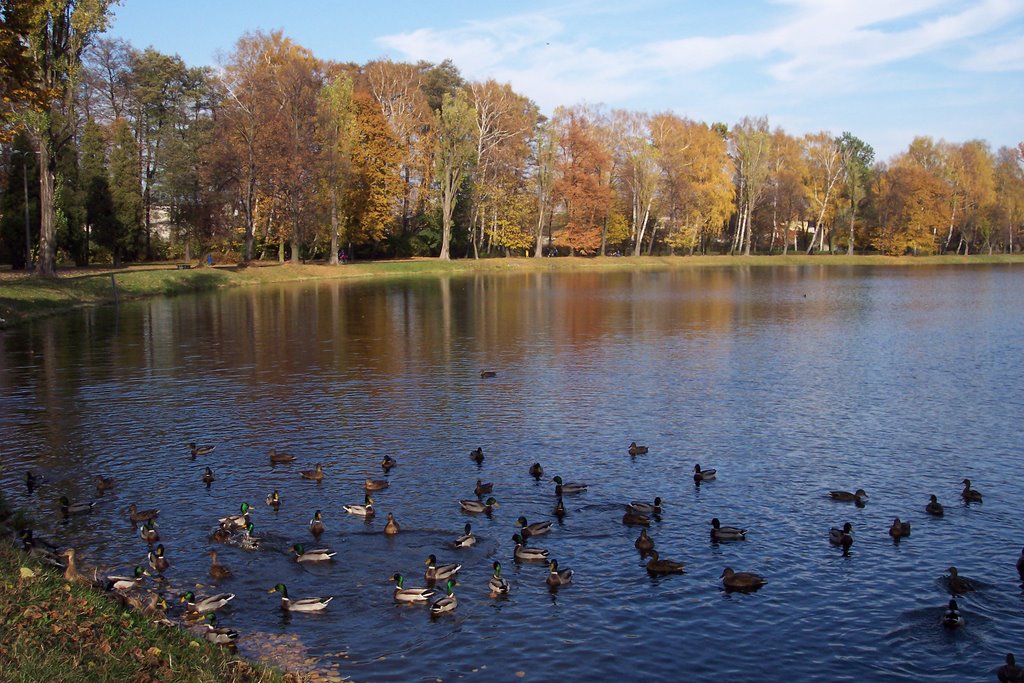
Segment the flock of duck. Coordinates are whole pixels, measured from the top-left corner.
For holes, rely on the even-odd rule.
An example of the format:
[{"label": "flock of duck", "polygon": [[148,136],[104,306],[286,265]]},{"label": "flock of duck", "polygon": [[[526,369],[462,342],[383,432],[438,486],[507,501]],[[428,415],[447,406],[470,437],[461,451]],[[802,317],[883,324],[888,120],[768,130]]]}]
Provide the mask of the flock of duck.
[{"label": "flock of duck", "polygon": [[[127,515],[139,531],[140,538],[148,544],[148,570],[140,563],[130,575],[85,579],[76,564],[74,548],[59,553],[57,546],[26,529],[19,534],[24,550],[63,568],[69,580],[89,580],[139,608],[143,605],[130,595],[154,572],[160,578],[170,565],[156,525],[159,509],[141,510],[132,502]],[[462,564],[440,564],[433,553],[425,560],[424,587],[407,587],[403,573],[393,573],[393,599],[399,603],[428,605],[433,616],[454,612],[459,604],[454,591]],[[634,545],[646,561],[646,571],[653,575],[684,573],[684,563],[660,556],[646,528],[662,514],[662,498],[651,501],[634,501],[624,504],[622,524],[641,528]],[[552,521],[529,522],[524,515],[517,518],[513,555],[516,562],[541,563],[547,566],[546,584],[552,591],[573,583],[574,570],[559,565],[547,549],[530,545],[531,540],[551,531]],[[235,598],[234,593],[224,592],[202,597],[189,590],[180,596],[186,622],[195,624],[212,643],[229,644],[239,637],[236,630],[216,626],[215,612]],[[243,501],[237,513],[219,518],[210,540],[257,551],[260,542],[251,519],[252,505]],[[974,591],[974,583],[950,566],[945,581],[951,596],[940,622],[953,630],[966,624],[955,597]],[[280,594],[280,608],[289,612],[318,612],[327,608],[334,596],[291,598],[285,583],[278,583],[266,592]],[[499,505],[493,494],[493,484],[477,479],[473,498],[459,500],[459,506],[465,513],[490,515]],[[725,567],[720,577],[726,591],[753,592],[768,582],[756,573]],[[342,506],[346,514],[369,518],[376,514],[371,493],[390,487],[388,479],[366,479],[363,503]],[[566,515],[564,497],[587,491],[588,484],[564,481],[555,475],[552,515],[560,520]],[[336,553],[329,548],[295,543],[290,547],[297,563],[330,563]],[[746,540],[747,529],[724,525],[716,517],[710,521],[710,539],[716,543]],[[487,588],[492,599],[509,594],[513,587],[502,575],[501,562],[494,560]],[[829,529],[828,541],[848,554],[854,542],[852,523]],[[95,501],[72,502],[63,495],[59,500],[63,518],[92,512]],[[870,497],[862,488],[855,491],[829,491],[829,498],[863,507]],[[998,672],[1001,681],[1024,681],[1024,670],[1016,666],[1012,653]],[[233,577],[232,571],[218,561],[217,550],[210,550],[210,575],[219,582]],[[162,623],[169,623],[166,618],[167,602],[154,592],[145,607]],[[449,544],[453,548],[470,548],[478,542],[468,522],[460,535]],[[895,542],[911,534],[911,524],[895,517],[888,532]],[[326,529],[321,510],[315,511],[307,529],[317,542]],[[698,463],[692,471],[695,485],[716,480],[716,469],[702,469]],[[967,503],[982,502],[982,494],[965,478],[961,498]],[[319,482],[326,476],[319,462],[312,469],[298,472],[301,478]],[[271,465],[293,463],[297,457],[272,449],[269,454]],[[930,515],[941,517],[945,511],[934,493],[923,509]],[[391,537],[402,532],[398,522],[390,511],[383,532]],[[189,443],[191,459],[210,454],[216,447]],[[96,475],[95,484],[98,494],[115,487],[113,480]],[[276,489],[266,497],[266,504],[276,511],[281,507],[281,496]],[[42,479],[29,471],[25,480],[30,494],[42,484]],[[646,455],[650,449],[632,442],[627,450],[631,456]],[[380,463],[385,475],[399,463],[387,454]],[[533,463],[528,474],[538,481],[545,475],[541,463]],[[212,467],[206,467],[201,479],[208,487],[216,480]],[[484,460],[482,447],[470,451],[470,459],[480,466]],[[1024,582],[1024,548],[1015,566]],[[439,581],[443,591],[435,589]]]}]

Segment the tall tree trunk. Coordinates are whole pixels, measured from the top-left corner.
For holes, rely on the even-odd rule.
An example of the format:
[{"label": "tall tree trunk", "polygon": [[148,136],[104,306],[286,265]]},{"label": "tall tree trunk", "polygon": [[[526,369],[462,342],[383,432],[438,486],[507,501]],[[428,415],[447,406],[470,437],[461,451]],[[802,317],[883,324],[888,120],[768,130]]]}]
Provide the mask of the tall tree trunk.
[{"label": "tall tree trunk", "polygon": [[51,158],[45,132],[42,132],[36,141],[39,155],[40,189],[40,228],[38,260],[35,273],[45,277],[52,277],[56,276],[55,257],[56,245],[54,199],[55,171],[55,160]]},{"label": "tall tree trunk", "polygon": [[329,261],[330,265],[338,265],[338,239],[339,241],[338,228],[337,193],[336,189],[332,188],[331,195],[331,251]]}]

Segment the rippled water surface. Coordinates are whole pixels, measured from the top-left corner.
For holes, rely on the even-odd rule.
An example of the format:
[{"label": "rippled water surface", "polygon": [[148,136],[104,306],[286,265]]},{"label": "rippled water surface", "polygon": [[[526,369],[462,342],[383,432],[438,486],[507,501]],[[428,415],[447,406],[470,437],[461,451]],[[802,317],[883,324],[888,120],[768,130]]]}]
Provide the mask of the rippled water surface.
[{"label": "rippled water surface", "polygon": [[[171,596],[196,585],[238,594],[218,620],[243,632],[241,651],[256,654],[264,642],[294,642],[293,652],[361,681],[448,680],[989,680],[1009,650],[1024,657],[1024,592],[1013,566],[1024,542],[1022,504],[1024,272],[1017,267],[780,268],[627,273],[526,274],[364,283],[326,282],[149,301],[84,311],[0,333],[0,420],[5,487],[14,503],[35,509],[39,529],[79,548],[87,564],[122,570],[145,560],[146,547],[124,514],[129,503],[161,508],[159,527],[172,566],[166,574]],[[552,594],[542,565],[517,565],[512,558],[514,519],[551,520],[554,475],[592,485],[588,492],[565,498],[569,514],[551,533],[532,541],[577,573],[572,585]],[[426,608],[394,605],[388,576],[400,571],[420,586],[428,554],[461,565],[457,613],[432,620]],[[687,574],[651,579],[632,544],[639,531],[621,524],[624,501],[662,497],[665,509],[649,530],[663,556],[686,562]],[[261,549],[251,553],[208,540],[217,520],[244,501],[250,502]],[[948,595],[941,577],[951,564],[981,587],[960,600],[968,625],[952,634],[938,625]],[[287,553],[294,541],[316,546],[305,525],[319,507],[329,528],[321,541],[339,553],[328,566],[299,566]],[[379,463],[385,453],[399,460],[369,522],[343,513],[342,504],[362,502],[365,477],[383,478]],[[118,480],[90,515],[59,524],[57,497],[91,498],[95,473]],[[336,595],[324,614],[283,616],[268,588],[286,582],[292,596]],[[769,583],[755,594],[726,594],[718,578],[725,566],[762,573]],[[478,478],[492,482],[500,505],[490,518],[459,511]],[[750,528],[745,543],[709,543],[710,518]],[[848,558],[828,543],[828,528],[852,521],[856,541]],[[514,587],[506,599],[488,598],[487,583],[495,558]],[[871,497],[864,508],[830,501],[826,491],[863,487]],[[237,575],[215,586],[207,575],[211,547]],[[470,551],[448,546],[468,520],[481,541]],[[886,532],[894,515],[913,523],[912,536],[895,545]],[[719,479],[695,488],[690,473],[695,463],[719,469]],[[959,496],[964,476],[986,495],[984,503],[965,506]],[[266,453],[272,446],[300,456],[295,464],[271,466]],[[48,482],[30,496],[21,481],[26,468],[41,473]],[[922,510],[932,492],[947,506],[944,519],[929,518]],[[213,454],[190,460],[188,441],[217,444]],[[319,485],[298,476],[321,461],[327,476]],[[397,538],[381,533],[389,510],[403,526]],[[650,454],[631,459],[625,448],[632,440],[650,446]],[[275,488],[284,502],[276,513],[262,501]],[[208,464],[218,477],[208,490],[200,480]],[[538,483],[527,472],[535,460],[547,471]],[[467,455],[478,445],[486,455],[480,468]]]}]

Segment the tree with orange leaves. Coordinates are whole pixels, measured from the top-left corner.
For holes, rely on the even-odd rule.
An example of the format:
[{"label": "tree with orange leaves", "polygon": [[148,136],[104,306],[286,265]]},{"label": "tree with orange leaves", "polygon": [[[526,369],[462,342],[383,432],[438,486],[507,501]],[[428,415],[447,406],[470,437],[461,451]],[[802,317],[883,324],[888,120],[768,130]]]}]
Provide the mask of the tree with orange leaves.
[{"label": "tree with orange leaves", "polygon": [[558,142],[558,156],[556,164],[558,175],[553,187],[554,195],[564,206],[565,222],[563,229],[556,237],[556,244],[570,248],[571,253],[592,254],[600,248],[602,225],[610,209],[612,201],[611,189],[603,180],[611,164],[611,157],[602,147],[596,137],[593,124],[577,109],[562,109],[555,114],[562,130]]}]

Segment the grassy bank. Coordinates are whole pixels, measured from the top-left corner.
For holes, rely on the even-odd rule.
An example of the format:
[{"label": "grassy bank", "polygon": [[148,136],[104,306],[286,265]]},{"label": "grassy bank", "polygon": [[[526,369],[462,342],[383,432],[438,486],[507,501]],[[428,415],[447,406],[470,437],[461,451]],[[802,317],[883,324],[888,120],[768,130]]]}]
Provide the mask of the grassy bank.
[{"label": "grassy bank", "polygon": [[220,267],[179,270],[172,264],[138,266],[117,270],[98,268],[61,270],[57,278],[46,280],[8,271],[0,274],[0,317],[9,325],[79,307],[135,298],[172,295],[230,287],[308,280],[424,276],[472,273],[668,269],[704,267],[855,266],[903,266],[1024,263],[1024,255],[902,257],[866,256],[793,255],[789,256],[733,256],[590,258],[506,258],[446,261],[427,259],[370,262],[331,266],[323,264],[289,265],[259,263],[246,268]]}]

